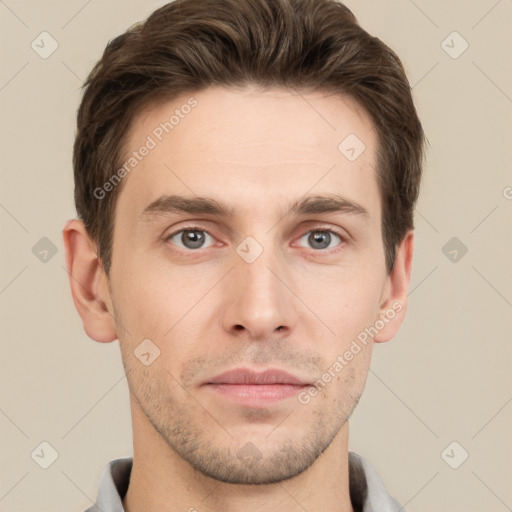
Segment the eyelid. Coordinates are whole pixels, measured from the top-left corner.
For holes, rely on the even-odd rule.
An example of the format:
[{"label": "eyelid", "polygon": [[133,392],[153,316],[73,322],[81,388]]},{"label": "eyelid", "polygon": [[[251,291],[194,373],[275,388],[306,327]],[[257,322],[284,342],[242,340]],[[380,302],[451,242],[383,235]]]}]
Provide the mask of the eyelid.
[{"label": "eyelid", "polygon": [[312,227],[307,228],[304,232],[304,234],[314,231],[327,232],[333,233],[340,237],[340,238],[344,240],[348,240],[349,236],[347,232],[344,230],[333,228],[332,226],[318,225],[316,224]]},{"label": "eyelid", "polygon": [[193,225],[195,226],[188,226],[182,227],[179,229],[173,231],[167,235],[164,236],[165,240],[181,232],[186,231],[200,231],[204,232],[213,237],[213,235],[206,229],[202,227]]}]

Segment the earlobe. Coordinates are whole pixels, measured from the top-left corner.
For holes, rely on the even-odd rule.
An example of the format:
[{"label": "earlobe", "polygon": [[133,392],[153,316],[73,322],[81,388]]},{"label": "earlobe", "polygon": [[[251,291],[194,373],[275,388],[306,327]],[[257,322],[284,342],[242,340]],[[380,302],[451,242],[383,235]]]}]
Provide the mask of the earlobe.
[{"label": "earlobe", "polygon": [[82,320],[85,331],[90,338],[99,342],[109,342],[117,339],[115,320],[113,316],[110,293],[106,284],[107,279],[99,258],[94,244],[86,230],[83,221],[77,219],[73,219],[67,222],[63,230],[63,239],[66,256],[66,265],[74,304]]},{"label": "earlobe", "polygon": [[396,335],[405,317],[412,265],[414,235],[412,229],[406,235],[397,249],[394,268],[387,279],[385,295],[380,309],[378,319],[382,327],[374,338],[374,341],[378,343],[389,341]]}]

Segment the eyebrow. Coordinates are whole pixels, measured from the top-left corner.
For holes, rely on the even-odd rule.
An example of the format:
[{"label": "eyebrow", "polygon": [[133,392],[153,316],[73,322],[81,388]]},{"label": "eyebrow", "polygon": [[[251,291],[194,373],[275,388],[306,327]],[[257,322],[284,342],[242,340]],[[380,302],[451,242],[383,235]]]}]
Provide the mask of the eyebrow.
[{"label": "eyebrow", "polygon": [[[204,214],[222,218],[234,218],[237,209],[232,205],[222,203],[212,198],[202,197],[188,197],[177,195],[163,195],[149,204],[138,217],[140,222],[150,222],[157,217],[173,213],[180,213],[198,215]],[[328,194],[310,196],[297,200],[289,205],[287,215],[291,214],[296,216],[326,213],[342,213],[358,215],[369,221],[370,217],[368,210],[361,205],[338,194]]]}]

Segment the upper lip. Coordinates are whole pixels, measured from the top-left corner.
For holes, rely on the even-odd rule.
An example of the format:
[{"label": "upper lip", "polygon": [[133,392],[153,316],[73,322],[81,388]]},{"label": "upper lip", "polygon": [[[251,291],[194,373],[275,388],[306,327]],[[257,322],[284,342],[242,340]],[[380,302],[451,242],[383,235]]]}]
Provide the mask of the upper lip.
[{"label": "upper lip", "polygon": [[255,384],[277,384],[300,385],[307,385],[307,382],[285,371],[278,369],[269,369],[263,372],[259,372],[244,368],[237,368],[218,375],[204,382],[204,384],[244,384],[248,385]]}]

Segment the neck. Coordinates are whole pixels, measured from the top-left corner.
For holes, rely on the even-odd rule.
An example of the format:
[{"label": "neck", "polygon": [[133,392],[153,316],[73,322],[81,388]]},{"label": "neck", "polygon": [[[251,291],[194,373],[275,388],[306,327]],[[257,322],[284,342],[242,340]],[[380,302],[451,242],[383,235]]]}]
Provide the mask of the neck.
[{"label": "neck", "polygon": [[278,483],[263,485],[248,485],[224,483],[204,475],[195,469],[171,449],[139,409],[132,407],[132,417],[134,437],[134,450],[133,463],[128,490],[123,500],[125,512],[219,512],[236,512],[240,510],[247,512],[273,512],[277,509],[284,512],[311,512],[328,510],[334,512],[354,512],[349,494],[348,439],[348,421],[343,427],[330,445],[307,470],[296,476]]}]

